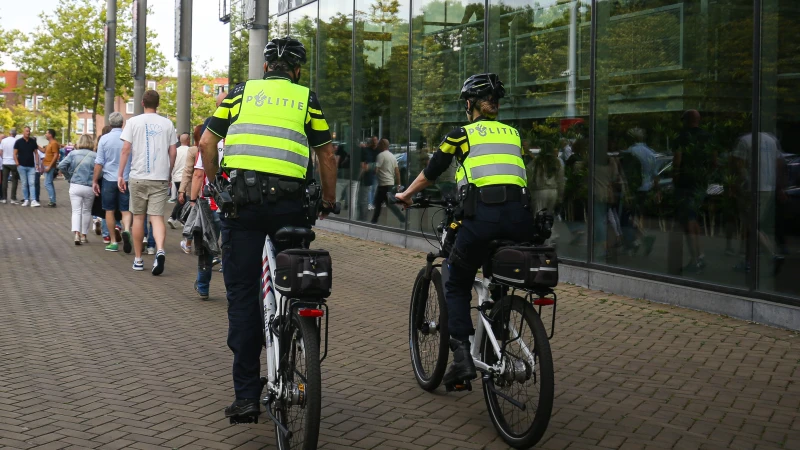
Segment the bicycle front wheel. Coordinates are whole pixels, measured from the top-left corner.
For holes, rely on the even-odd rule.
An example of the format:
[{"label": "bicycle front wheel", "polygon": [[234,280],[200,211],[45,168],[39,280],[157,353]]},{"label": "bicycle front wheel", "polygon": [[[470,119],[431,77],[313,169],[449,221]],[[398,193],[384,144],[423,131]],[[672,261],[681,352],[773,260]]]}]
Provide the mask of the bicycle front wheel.
[{"label": "bicycle front wheel", "polygon": [[[544,435],[551,416],[554,393],[554,378],[552,356],[546,331],[539,316],[530,303],[521,297],[512,295],[501,298],[492,308],[491,315],[493,324],[492,331],[502,349],[501,357],[505,367],[504,373],[484,378],[484,398],[493,424],[506,443],[515,448],[528,448],[536,444]],[[497,363],[498,358],[487,336],[483,346],[483,361],[490,365]]]},{"label": "bicycle front wheel", "polygon": [[291,322],[281,342],[285,347],[281,363],[281,376],[287,393],[286,398],[275,404],[274,411],[279,421],[292,433],[288,439],[276,425],[277,446],[282,450],[311,450],[317,448],[321,411],[321,386],[319,332],[316,319],[309,317],[300,317],[296,312],[291,315]]},{"label": "bicycle front wheel", "polygon": [[427,391],[434,391],[441,383],[447,364],[449,345],[449,335],[447,325],[447,308],[443,292],[441,272],[434,268],[431,273],[431,280],[426,280],[424,276],[426,269],[422,269],[417,276],[413,290],[409,314],[409,332],[410,354],[415,377],[422,388]]}]

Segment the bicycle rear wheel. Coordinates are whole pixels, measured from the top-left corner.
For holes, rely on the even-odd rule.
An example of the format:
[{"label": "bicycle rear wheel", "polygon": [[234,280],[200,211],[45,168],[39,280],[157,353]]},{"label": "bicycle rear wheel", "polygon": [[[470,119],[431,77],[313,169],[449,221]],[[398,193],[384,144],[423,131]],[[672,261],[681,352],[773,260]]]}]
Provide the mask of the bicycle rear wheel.
[{"label": "bicycle rear wheel", "polygon": [[[530,303],[521,297],[512,295],[501,298],[492,308],[491,317],[494,324],[492,330],[502,349],[501,356],[507,368],[503,375],[484,376],[484,398],[493,424],[506,443],[515,448],[528,448],[536,444],[542,437],[547,428],[552,410],[554,391],[554,378],[552,356],[546,331],[539,316]],[[483,346],[483,361],[490,365],[495,364],[498,359],[487,336]]]},{"label": "bicycle rear wheel", "polygon": [[431,273],[431,280],[426,280],[424,276],[426,269],[420,270],[414,284],[409,314],[409,331],[410,353],[415,376],[419,385],[426,391],[433,391],[440,385],[446,368],[449,349],[449,335],[447,325],[447,309],[443,291],[441,274],[438,269],[434,268]]},{"label": "bicycle rear wheel", "polygon": [[321,384],[319,342],[319,332],[315,318],[307,317],[300,317],[296,312],[291,315],[291,321],[280,345],[286,345],[281,362],[281,376],[290,400],[284,400],[274,406],[276,417],[293,434],[287,439],[276,425],[277,446],[282,450],[311,450],[317,448],[321,411]]}]

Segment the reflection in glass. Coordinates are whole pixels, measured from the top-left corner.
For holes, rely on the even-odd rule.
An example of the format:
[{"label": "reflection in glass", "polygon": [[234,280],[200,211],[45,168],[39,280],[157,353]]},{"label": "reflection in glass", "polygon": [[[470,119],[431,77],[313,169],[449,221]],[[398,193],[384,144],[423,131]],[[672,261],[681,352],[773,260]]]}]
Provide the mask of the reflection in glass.
[{"label": "reflection in glass", "polygon": [[[412,21],[411,102],[411,140],[409,144],[408,165],[411,176],[418,174],[427,164],[430,157],[437,148],[445,134],[453,128],[466,123],[466,118],[459,95],[463,81],[470,75],[484,72],[484,2],[422,0],[414,4]],[[432,196],[455,195],[455,165],[437,180],[437,184],[428,190]],[[419,228],[421,210],[413,210],[409,216],[411,221],[410,230],[415,231]],[[428,232],[432,231],[431,220],[425,220],[422,227]]]},{"label": "reflection in glass", "polygon": [[[405,221],[405,214],[398,214],[396,206],[382,209],[381,204],[386,202],[386,190],[404,183],[407,167],[408,127],[408,47],[409,43],[408,0],[356,0],[355,70],[354,114],[357,145],[354,149],[353,158],[359,163],[357,176],[358,186],[355,219],[385,225],[402,228]],[[401,172],[399,179],[395,179],[395,166]],[[380,143],[385,139],[385,146]]]},{"label": "reflection in glass", "polygon": [[550,244],[557,245],[560,256],[583,260],[587,259],[587,217],[589,141],[588,131],[590,90],[589,69],[591,8],[588,1],[544,1],[534,3],[521,0],[498,1],[490,0],[488,70],[499,74],[507,91],[498,119],[516,127],[522,134],[528,182],[535,208],[555,211],[556,219]]},{"label": "reflection in glass", "polygon": [[[757,183],[759,204],[758,253],[758,289],[800,297],[800,283],[796,280],[800,269],[800,161],[800,54],[800,48],[796,44],[800,26],[800,9],[796,1],[786,0],[762,0],[761,66],[762,70],[760,132],[757,139],[758,149],[757,163],[759,179]],[[749,151],[752,136],[743,136],[741,140],[743,147]]]},{"label": "reflection in glass", "polygon": [[349,0],[319,0],[319,61],[317,93],[327,121],[331,130],[338,170],[337,183],[337,199],[343,205],[340,217],[350,218],[351,205],[353,204],[351,182],[354,167],[360,167],[353,157],[351,120],[352,102],[352,12],[353,2]]},{"label": "reflection in glass", "polygon": [[594,261],[744,288],[750,268],[745,259],[747,220],[749,151],[741,149],[740,137],[751,133],[753,20],[751,0],[723,0],[712,2],[679,2],[672,0],[646,0],[634,2],[599,1],[597,7],[595,152],[593,213]]},{"label": "reflection in glass", "polygon": [[307,86],[314,91],[314,87],[317,61],[316,51],[317,13],[317,3],[315,2],[294,10],[289,13],[289,35],[299,40],[305,46],[307,58],[307,62],[301,69],[301,75],[298,83],[303,86]]}]

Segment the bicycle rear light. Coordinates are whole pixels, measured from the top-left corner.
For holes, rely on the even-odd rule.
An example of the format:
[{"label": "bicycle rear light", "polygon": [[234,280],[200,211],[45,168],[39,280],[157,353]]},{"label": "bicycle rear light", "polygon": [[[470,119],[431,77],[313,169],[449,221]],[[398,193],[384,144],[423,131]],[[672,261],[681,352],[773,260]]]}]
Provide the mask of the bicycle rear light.
[{"label": "bicycle rear light", "polygon": [[324,314],[323,310],[318,309],[306,308],[301,308],[299,309],[298,310],[298,314],[302,317],[322,317]]}]

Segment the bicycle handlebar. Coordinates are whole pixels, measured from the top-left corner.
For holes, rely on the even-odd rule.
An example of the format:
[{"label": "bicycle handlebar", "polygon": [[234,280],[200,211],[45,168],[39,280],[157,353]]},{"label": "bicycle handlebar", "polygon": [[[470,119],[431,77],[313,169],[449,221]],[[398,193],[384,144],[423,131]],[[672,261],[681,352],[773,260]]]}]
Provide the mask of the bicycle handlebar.
[{"label": "bicycle handlebar", "polygon": [[341,203],[339,202],[334,203],[333,207],[331,208],[327,208],[322,205],[322,202],[320,202],[319,207],[319,212],[328,214],[331,213],[339,215],[341,211]]},{"label": "bicycle handlebar", "polygon": [[[458,202],[452,196],[447,196],[440,200],[434,200],[430,198],[430,196],[425,197],[422,193],[418,193],[412,200],[413,201],[412,205],[407,206],[406,209],[422,209],[434,206],[443,207],[454,207],[458,205]],[[389,204],[397,204],[394,192],[387,194]]]}]

